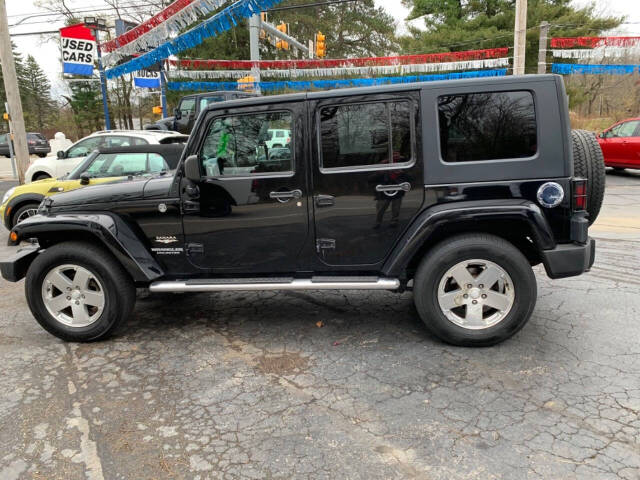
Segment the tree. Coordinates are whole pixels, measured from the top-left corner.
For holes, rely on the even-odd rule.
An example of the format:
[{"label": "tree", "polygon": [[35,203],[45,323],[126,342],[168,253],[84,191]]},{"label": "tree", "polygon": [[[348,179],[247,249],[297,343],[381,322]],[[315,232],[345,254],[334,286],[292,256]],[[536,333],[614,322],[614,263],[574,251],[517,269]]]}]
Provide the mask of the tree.
[{"label": "tree", "polygon": [[28,91],[28,95],[23,103],[23,108],[25,112],[25,121],[27,130],[34,130],[41,132],[49,126],[51,118],[55,110],[56,105],[51,96],[51,86],[49,81],[44,73],[32,55],[28,55],[24,67],[25,81]]},{"label": "tree", "polygon": [[[29,90],[27,78],[21,54],[17,50],[15,44],[12,43],[12,49],[16,71],[21,100],[24,109],[25,102],[29,95],[28,88]],[[0,68],[0,108],[4,113],[4,105],[6,101],[6,94],[2,71]]]},{"label": "tree", "polygon": [[[512,46],[515,14],[515,0],[402,0],[403,4],[411,9],[408,19],[424,17],[425,31],[410,27],[410,34],[400,39],[403,51],[410,53],[423,53]],[[582,36],[597,35],[601,32],[616,27],[622,22],[623,18],[611,16],[596,16],[594,4],[579,8],[573,5],[571,0],[529,0],[527,12],[526,73],[535,73],[537,69],[538,27],[543,20],[551,23],[551,35],[556,37],[565,36]]]},{"label": "tree", "polygon": [[78,136],[82,137],[94,131],[101,130],[104,124],[100,86],[97,82],[73,82],[70,84],[71,96],[64,97],[68,102],[72,110],[75,123],[78,130]]}]

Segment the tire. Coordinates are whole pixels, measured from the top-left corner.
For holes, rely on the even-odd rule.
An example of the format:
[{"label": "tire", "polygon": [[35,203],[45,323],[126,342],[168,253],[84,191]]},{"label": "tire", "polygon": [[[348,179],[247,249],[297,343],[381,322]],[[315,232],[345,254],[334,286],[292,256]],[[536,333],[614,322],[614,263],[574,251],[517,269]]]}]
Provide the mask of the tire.
[{"label": "tire", "polygon": [[[47,249],[37,257],[30,266],[26,276],[25,291],[29,308],[40,325],[51,334],[65,341],[87,342],[105,339],[116,331],[124,322],[132,311],[135,301],[135,286],[129,275],[108,251],[85,242],[63,242]],[[64,310],[59,310],[60,320],[51,313],[45,304],[45,296],[51,295],[52,299],[46,302],[56,311],[61,307],[54,307],[53,300],[66,295],[66,288],[71,288],[69,306]],[[90,278],[83,290],[76,290],[75,282],[79,271],[83,273],[85,278]],[[54,280],[47,281],[48,275],[61,270],[66,278],[61,281],[59,277],[48,277]],[[90,303],[100,304],[100,293],[102,293],[102,307],[96,307]],[[79,326],[69,325],[70,316]],[[76,303],[80,308],[72,311],[74,299]]]},{"label": "tire", "polygon": [[583,130],[572,130],[572,143],[574,167],[574,176],[587,179],[587,209],[589,216],[589,225],[593,224],[597,218],[603,202],[606,176],[603,154],[595,135],[591,132]]},{"label": "tire", "polygon": [[13,214],[11,220],[11,224],[12,228],[20,222],[29,217],[33,215],[39,206],[38,203],[33,202],[31,203],[27,203],[19,207]]},{"label": "tire", "polygon": [[33,176],[32,181],[36,181],[50,178],[52,177],[49,174],[45,173],[38,173]]},{"label": "tire", "polygon": [[[536,302],[537,288],[535,276],[527,259],[515,246],[501,238],[491,235],[478,233],[461,235],[449,238],[431,249],[421,262],[414,280],[414,300],[418,313],[429,331],[442,340],[453,345],[469,347],[480,347],[493,345],[508,339],[522,328],[531,316]],[[450,276],[450,269],[470,262],[473,267],[463,269],[470,277],[472,288],[460,289]],[[474,270],[488,273],[501,272],[506,273],[503,284],[500,277],[489,286],[476,282],[488,277],[473,276],[471,272],[482,264],[486,270]],[[460,324],[459,320],[467,315],[468,308],[479,308],[480,316],[475,326]],[[445,312],[440,303],[440,299],[446,303],[444,297],[438,295],[441,291],[449,296],[456,306]],[[501,310],[489,307],[497,300],[509,306]],[[476,297],[477,307],[461,305],[457,302],[473,302]],[[462,323],[467,323],[466,317]]]},{"label": "tire", "polygon": [[624,172],[625,170],[625,168],[623,167],[612,167],[614,171],[620,173],[620,172]]},{"label": "tire", "polygon": [[38,153],[37,156],[41,158],[44,158],[48,155],[45,153]]}]

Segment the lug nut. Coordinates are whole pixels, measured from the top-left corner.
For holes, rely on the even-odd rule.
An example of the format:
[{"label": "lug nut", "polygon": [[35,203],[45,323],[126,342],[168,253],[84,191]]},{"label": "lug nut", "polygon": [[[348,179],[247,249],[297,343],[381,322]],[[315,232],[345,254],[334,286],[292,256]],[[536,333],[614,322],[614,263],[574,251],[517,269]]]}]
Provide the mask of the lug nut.
[{"label": "lug nut", "polygon": [[76,305],[79,305],[80,302],[77,300],[75,302]]},{"label": "lug nut", "polygon": [[467,288],[470,288],[468,289],[472,288],[472,284],[467,284]]},{"label": "lug nut", "polygon": [[483,289],[481,288],[484,288],[484,285],[482,284],[480,284],[479,287],[479,288]]},{"label": "lug nut", "polygon": [[472,303],[472,304],[476,305],[474,304],[477,304],[477,300],[473,300]]},{"label": "lug nut", "polygon": [[468,298],[468,294],[463,294],[463,298],[466,298],[464,299]]},{"label": "lug nut", "polygon": [[66,297],[67,300],[71,300],[71,297],[69,296]]},{"label": "lug nut", "polygon": [[486,294],[482,294],[482,298],[485,299],[487,298],[487,295]]}]

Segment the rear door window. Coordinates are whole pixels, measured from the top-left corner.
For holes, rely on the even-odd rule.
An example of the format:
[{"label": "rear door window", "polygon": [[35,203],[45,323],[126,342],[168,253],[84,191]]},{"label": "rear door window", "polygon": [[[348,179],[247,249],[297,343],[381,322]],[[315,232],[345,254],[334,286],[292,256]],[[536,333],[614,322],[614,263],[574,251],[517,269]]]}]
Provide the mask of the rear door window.
[{"label": "rear door window", "polygon": [[411,111],[409,101],[391,101],[332,106],[328,106],[320,109],[320,126],[321,170],[328,172],[346,169],[367,169],[388,168],[390,164],[408,165],[413,162]]},{"label": "rear door window", "polygon": [[533,95],[527,91],[510,91],[446,95],[438,97],[438,109],[441,157],[446,162],[464,162],[534,157],[537,151],[537,123]]}]

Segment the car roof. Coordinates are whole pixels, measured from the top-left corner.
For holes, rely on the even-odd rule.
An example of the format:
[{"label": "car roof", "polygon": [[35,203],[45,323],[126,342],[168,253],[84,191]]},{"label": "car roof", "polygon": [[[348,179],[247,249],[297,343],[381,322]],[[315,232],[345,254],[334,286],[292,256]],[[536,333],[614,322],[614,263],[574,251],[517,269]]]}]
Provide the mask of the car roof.
[{"label": "car roof", "polygon": [[134,153],[156,153],[162,155],[171,170],[176,169],[185,146],[184,144],[169,144],[165,145],[140,145],[132,146],[110,147],[102,147],[97,149],[100,154]]},{"label": "car roof", "polygon": [[329,99],[359,95],[382,94],[448,87],[464,87],[468,86],[477,87],[485,86],[490,89],[498,88],[502,85],[515,84],[523,87],[534,82],[549,81],[558,82],[561,76],[554,74],[535,75],[486,77],[463,79],[430,81],[398,84],[391,84],[368,87],[343,88],[328,90],[298,93],[232,99],[216,103],[212,103],[207,106],[206,111],[215,110],[232,107],[253,106],[297,101]]},{"label": "car roof", "polygon": [[84,138],[95,136],[110,135],[126,135],[144,137],[162,137],[162,138],[174,136],[189,136],[175,131],[159,130],[105,130],[101,131],[98,131],[91,134]]}]

